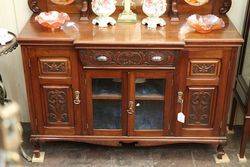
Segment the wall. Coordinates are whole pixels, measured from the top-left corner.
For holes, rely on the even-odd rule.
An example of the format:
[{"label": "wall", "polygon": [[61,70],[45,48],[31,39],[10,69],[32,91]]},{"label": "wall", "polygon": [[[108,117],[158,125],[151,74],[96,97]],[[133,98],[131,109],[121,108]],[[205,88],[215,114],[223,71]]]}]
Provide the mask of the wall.
[{"label": "wall", "polygon": [[[18,102],[21,107],[21,121],[25,122],[29,122],[27,102],[24,78],[22,65],[22,61],[20,48],[18,48],[10,54],[0,57],[0,72],[3,78],[3,81],[8,93],[8,97]],[[28,7],[27,0],[0,0],[0,26],[9,30],[17,34],[21,31],[24,25],[30,17],[31,13]]]},{"label": "wall", "polygon": [[[25,122],[29,121],[28,112],[26,93],[23,72],[21,56],[20,48],[19,48],[7,56],[0,57],[0,72],[2,75],[8,94],[9,98],[13,99],[19,103],[21,107],[21,121]],[[4,27],[17,34],[22,30],[22,28],[30,16],[32,12],[29,10],[27,0],[0,0],[0,27]],[[231,9],[228,14],[230,18],[235,25],[239,32],[242,32],[242,26],[244,21],[245,9],[246,4],[248,0],[233,0]]]},{"label": "wall", "polygon": [[244,20],[246,9],[247,4],[248,0],[232,0],[232,6],[229,12],[227,13],[229,17],[234,24],[237,29],[241,34],[243,29]]}]

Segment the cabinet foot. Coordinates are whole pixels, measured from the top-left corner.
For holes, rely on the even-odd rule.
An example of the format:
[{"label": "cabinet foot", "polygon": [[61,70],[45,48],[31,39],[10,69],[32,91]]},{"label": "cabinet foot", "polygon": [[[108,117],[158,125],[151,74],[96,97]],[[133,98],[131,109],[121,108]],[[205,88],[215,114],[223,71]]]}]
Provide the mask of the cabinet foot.
[{"label": "cabinet foot", "polygon": [[35,153],[32,158],[32,162],[41,163],[43,163],[44,162],[45,152],[39,152],[39,157],[36,157]]},{"label": "cabinet foot", "polygon": [[31,141],[33,145],[34,150],[33,148],[33,154],[35,158],[39,158],[40,156],[40,145],[39,141]]},{"label": "cabinet foot", "polygon": [[217,157],[218,159],[222,159],[222,156],[225,155],[224,146],[220,144],[219,146],[218,144],[217,151]]}]

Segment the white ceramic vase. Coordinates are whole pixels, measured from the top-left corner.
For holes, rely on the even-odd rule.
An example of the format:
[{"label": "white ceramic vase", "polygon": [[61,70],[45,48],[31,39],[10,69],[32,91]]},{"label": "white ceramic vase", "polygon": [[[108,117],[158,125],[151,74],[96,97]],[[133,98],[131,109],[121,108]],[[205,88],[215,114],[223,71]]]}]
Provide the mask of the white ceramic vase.
[{"label": "white ceramic vase", "polygon": [[109,16],[116,10],[116,0],[92,0],[91,5],[92,3],[92,10],[98,17],[94,18],[92,22],[94,25],[98,25],[100,27],[106,27],[110,24],[111,25],[115,25],[116,23],[115,19]]},{"label": "white ceramic vase", "polygon": [[143,0],[142,8],[143,12],[149,17],[143,19],[142,22],[143,25],[147,25],[148,28],[152,29],[156,29],[157,26],[165,26],[166,24],[165,20],[159,17],[162,16],[166,11],[167,5],[166,0]]}]

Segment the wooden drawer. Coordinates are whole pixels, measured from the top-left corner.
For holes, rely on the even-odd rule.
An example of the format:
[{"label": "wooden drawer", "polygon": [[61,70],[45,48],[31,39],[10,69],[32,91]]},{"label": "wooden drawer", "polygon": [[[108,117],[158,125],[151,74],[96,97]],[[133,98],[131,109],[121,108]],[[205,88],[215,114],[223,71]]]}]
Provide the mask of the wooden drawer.
[{"label": "wooden drawer", "polygon": [[164,66],[175,67],[176,58],[179,52],[178,51],[160,50],[130,50],[126,49],[120,50],[110,50],[100,49],[97,49],[93,50],[81,50],[80,53],[80,57],[81,61],[84,66],[100,66],[98,65],[105,66]]},{"label": "wooden drawer", "polygon": [[65,57],[55,57],[57,58],[49,57],[40,57],[38,60],[39,68],[39,72],[40,76],[58,75],[62,76],[69,76],[71,74],[71,70],[70,63],[69,59]]}]

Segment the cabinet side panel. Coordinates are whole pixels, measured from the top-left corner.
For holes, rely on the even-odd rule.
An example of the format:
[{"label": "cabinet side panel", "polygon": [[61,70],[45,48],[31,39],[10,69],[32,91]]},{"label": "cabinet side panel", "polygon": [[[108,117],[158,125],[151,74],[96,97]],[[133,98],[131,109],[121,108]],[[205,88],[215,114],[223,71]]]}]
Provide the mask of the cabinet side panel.
[{"label": "cabinet side panel", "polygon": [[22,50],[22,56],[24,72],[26,88],[28,98],[29,114],[31,126],[32,134],[36,134],[38,133],[36,117],[36,111],[34,109],[34,103],[32,87],[32,83],[30,69],[30,54],[31,50],[27,47],[22,46],[21,48]]}]

